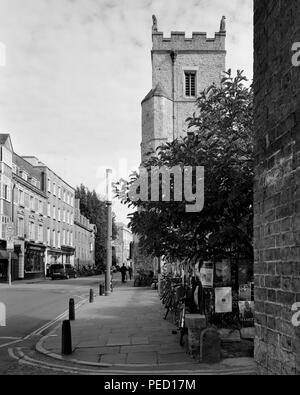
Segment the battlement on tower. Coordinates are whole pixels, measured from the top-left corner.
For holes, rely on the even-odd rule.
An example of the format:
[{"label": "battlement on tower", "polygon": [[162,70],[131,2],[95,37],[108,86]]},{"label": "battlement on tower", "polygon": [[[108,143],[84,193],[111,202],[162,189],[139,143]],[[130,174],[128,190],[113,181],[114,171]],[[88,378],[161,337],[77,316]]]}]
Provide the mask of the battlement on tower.
[{"label": "battlement on tower", "polygon": [[216,32],[214,38],[208,38],[207,33],[203,32],[192,32],[192,38],[186,38],[185,32],[171,32],[171,38],[166,38],[162,32],[153,32],[152,36],[153,46],[153,51],[198,51],[225,51],[226,32]]}]

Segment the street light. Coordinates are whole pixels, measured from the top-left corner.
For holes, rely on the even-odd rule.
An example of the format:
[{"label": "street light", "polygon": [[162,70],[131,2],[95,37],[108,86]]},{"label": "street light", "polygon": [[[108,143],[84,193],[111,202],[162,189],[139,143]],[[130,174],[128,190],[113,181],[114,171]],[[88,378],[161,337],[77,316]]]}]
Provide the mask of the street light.
[{"label": "street light", "polygon": [[106,194],[107,216],[107,253],[106,276],[106,286],[105,295],[108,296],[110,292],[111,278],[112,255],[112,170],[107,168],[106,173]]}]

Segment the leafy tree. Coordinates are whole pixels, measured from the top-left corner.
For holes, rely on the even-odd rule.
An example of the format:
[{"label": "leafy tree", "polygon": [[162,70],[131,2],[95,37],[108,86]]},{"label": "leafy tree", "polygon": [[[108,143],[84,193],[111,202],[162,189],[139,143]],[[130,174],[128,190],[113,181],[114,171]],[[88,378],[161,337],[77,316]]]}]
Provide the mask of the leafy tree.
[{"label": "leafy tree", "polygon": [[[171,259],[182,259],[197,257],[203,259],[222,258],[228,254],[243,254],[252,259],[253,251],[252,245],[253,201],[253,98],[252,89],[245,86],[246,79],[239,70],[234,78],[229,70],[225,75],[220,86],[213,85],[201,93],[197,103],[197,111],[187,120],[191,133],[187,137],[165,144],[157,149],[154,156],[151,152],[143,164],[148,170],[153,166],[205,166],[205,203],[203,211],[199,213],[185,213],[185,202],[142,202],[144,201],[132,202],[126,193],[128,187],[140,176],[136,173],[132,174],[127,184],[120,182],[116,184],[116,193],[123,203],[138,210],[130,215],[130,227],[139,237],[139,245],[144,252],[156,256],[164,256]],[[171,192],[174,187],[174,180],[171,180]]]},{"label": "leafy tree", "polygon": [[[80,200],[80,210],[83,215],[90,220],[90,222],[97,226],[97,232],[95,240],[95,258],[96,264],[99,268],[104,269],[106,264],[106,256],[107,220],[107,210],[106,203],[99,198],[95,190],[91,191],[82,184],[76,190],[75,197]],[[115,239],[117,234],[117,230],[115,220],[115,216],[113,213],[113,239]]]}]

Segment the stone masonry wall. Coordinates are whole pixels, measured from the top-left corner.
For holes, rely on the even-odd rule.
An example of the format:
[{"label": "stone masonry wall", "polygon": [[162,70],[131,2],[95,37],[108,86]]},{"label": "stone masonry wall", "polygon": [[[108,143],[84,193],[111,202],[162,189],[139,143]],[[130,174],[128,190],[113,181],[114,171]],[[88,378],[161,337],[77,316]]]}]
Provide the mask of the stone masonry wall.
[{"label": "stone masonry wall", "polygon": [[256,132],[255,151],[256,155],[255,184],[255,294],[256,323],[255,356],[261,374],[300,374],[300,328],[292,325],[292,305],[300,300],[300,67],[293,67],[291,60],[292,56],[291,47],[294,42],[300,42],[300,2],[296,0],[254,0],[255,44],[254,88],[255,92],[255,128]]}]

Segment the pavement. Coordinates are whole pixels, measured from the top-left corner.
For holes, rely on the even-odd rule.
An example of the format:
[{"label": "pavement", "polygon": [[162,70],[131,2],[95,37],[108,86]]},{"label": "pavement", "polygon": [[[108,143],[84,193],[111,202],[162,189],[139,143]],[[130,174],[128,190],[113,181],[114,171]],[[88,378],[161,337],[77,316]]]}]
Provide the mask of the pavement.
[{"label": "pavement", "polygon": [[186,348],[179,345],[179,334],[173,334],[175,329],[173,322],[163,320],[164,312],[157,291],[149,288],[134,288],[132,281],[125,284],[118,282],[113,292],[108,296],[95,297],[94,303],[87,303],[76,310],[76,320],[71,322],[73,354],[69,356],[61,356],[61,323],[39,341],[36,346],[38,353],[47,357],[73,366],[90,367],[110,373],[122,373],[147,374],[151,373],[198,374],[255,374],[255,364],[252,358],[242,358],[226,359],[216,365],[200,364],[198,360],[189,355]]}]

